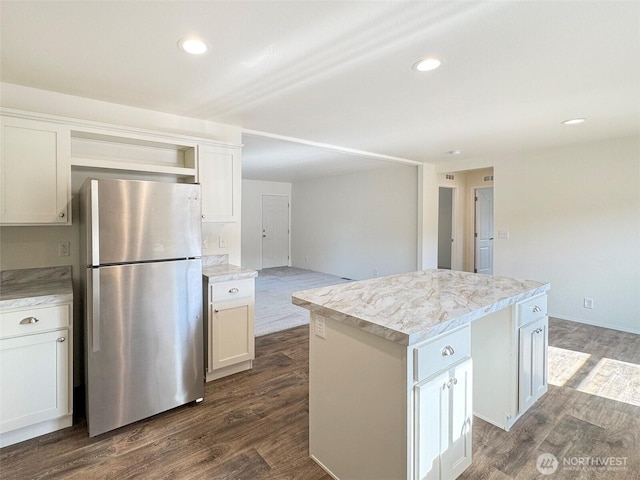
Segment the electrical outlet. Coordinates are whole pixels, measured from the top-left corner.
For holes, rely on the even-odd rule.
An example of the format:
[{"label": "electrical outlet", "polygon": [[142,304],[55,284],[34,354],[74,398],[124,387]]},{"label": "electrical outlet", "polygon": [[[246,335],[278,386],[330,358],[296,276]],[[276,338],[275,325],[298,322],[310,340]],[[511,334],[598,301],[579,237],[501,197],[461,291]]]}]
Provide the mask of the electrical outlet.
[{"label": "electrical outlet", "polygon": [[321,316],[317,315],[315,317],[315,335],[321,338],[326,339],[326,333],[325,318]]},{"label": "electrical outlet", "polygon": [[219,236],[219,248],[226,248],[227,246],[225,237],[221,234]]},{"label": "electrical outlet", "polygon": [[378,276],[379,272],[377,268],[374,268],[373,271],[373,275],[374,277]]},{"label": "electrical outlet", "polygon": [[58,255],[61,256],[70,256],[70,242],[60,242],[59,245],[59,250]]},{"label": "electrical outlet", "polygon": [[585,297],[583,301],[584,308],[591,309],[595,308],[594,307],[594,302],[592,298],[589,298]]},{"label": "electrical outlet", "polygon": [[202,247],[205,249],[209,248],[208,247],[208,238],[207,236],[203,236],[202,239]]}]

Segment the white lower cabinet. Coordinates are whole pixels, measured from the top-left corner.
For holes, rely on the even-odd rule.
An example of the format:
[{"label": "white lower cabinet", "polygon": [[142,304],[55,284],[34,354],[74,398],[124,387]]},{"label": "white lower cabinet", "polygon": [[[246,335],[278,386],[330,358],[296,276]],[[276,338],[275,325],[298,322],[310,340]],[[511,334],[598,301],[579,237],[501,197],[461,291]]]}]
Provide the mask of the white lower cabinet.
[{"label": "white lower cabinet", "polygon": [[71,304],[42,307],[0,313],[0,446],[5,446],[72,425],[72,349],[71,326]]},{"label": "white lower cabinet", "polygon": [[414,386],[415,402],[414,430],[415,434],[415,480],[443,480],[457,478],[472,462],[472,360],[468,358],[457,363],[446,371],[435,375]]},{"label": "white lower cabinet", "polygon": [[206,342],[207,348],[206,363],[206,380],[209,381],[252,368],[253,360],[255,356],[254,307],[254,280],[253,278],[227,282],[209,283],[208,289],[206,315]]},{"label": "white lower cabinet", "polygon": [[547,374],[548,320],[546,316],[519,328],[519,410],[523,412],[532,406],[547,390]]},{"label": "white lower cabinet", "polygon": [[472,356],[474,363],[474,415],[509,432],[514,424],[547,390],[547,340],[548,336],[547,297],[543,294],[519,303],[512,308],[506,308],[493,313],[471,324]]}]

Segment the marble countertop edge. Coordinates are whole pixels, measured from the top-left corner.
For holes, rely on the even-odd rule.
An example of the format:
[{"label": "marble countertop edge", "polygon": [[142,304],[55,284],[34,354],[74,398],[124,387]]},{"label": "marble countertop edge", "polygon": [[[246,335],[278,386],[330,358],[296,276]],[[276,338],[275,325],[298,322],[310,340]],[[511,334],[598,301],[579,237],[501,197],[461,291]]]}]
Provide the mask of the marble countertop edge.
[{"label": "marble countertop edge", "polygon": [[230,264],[221,264],[217,265],[203,265],[203,276],[207,278],[210,283],[215,283],[238,280],[253,278],[258,276],[258,272],[254,270],[245,268]]},{"label": "marble countertop edge", "polygon": [[[545,283],[495,277],[487,281],[503,282],[508,279],[519,285],[514,293],[512,288],[501,294],[495,294],[486,305],[466,311],[467,307],[449,310],[436,300],[423,302],[416,309],[423,307],[429,312],[429,307],[433,307],[431,311],[432,317],[427,314],[424,321],[416,320],[411,308],[406,308],[402,305],[388,309],[397,313],[394,318],[371,309],[362,294],[349,303],[342,298],[332,304],[333,300],[339,296],[341,284],[335,287],[326,298],[319,296],[323,301],[314,302],[310,297],[319,290],[326,294],[326,289],[315,289],[311,291],[294,292],[292,296],[293,304],[307,309],[319,315],[325,316],[384,338],[408,346],[413,345],[430,339],[514,304],[544,293],[550,289],[550,283]],[[444,273],[431,273],[435,276],[456,275]],[[406,275],[410,276],[422,273],[416,272]],[[402,276],[397,275],[389,278],[396,279]],[[384,297],[384,291],[380,291],[380,297]],[[371,285],[371,283],[363,283],[360,285]],[[348,284],[353,289],[353,283]]]},{"label": "marble countertop edge", "polygon": [[71,266],[59,266],[57,267],[49,267],[7,270],[0,272],[0,309],[4,311],[9,310],[61,303],[73,302],[73,290],[71,270]]},{"label": "marble countertop edge", "polygon": [[73,302],[73,293],[61,293],[59,294],[52,294],[37,296],[10,298],[0,300],[0,310],[3,311],[26,308]]}]

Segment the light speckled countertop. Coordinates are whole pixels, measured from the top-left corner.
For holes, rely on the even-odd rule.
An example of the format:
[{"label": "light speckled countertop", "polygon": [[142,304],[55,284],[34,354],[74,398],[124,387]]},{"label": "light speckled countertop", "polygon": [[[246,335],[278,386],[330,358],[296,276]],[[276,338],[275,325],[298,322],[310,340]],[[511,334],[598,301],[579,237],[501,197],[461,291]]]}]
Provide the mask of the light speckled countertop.
[{"label": "light speckled countertop", "polygon": [[0,309],[9,309],[72,301],[73,297],[71,266],[54,267],[8,270],[0,272]]},{"label": "light speckled countertop", "polygon": [[550,284],[540,282],[446,270],[426,270],[353,282],[293,293],[292,300],[294,304],[390,340],[406,345],[411,345],[427,339],[549,290]]},{"label": "light speckled countertop", "polygon": [[256,277],[259,273],[254,270],[244,268],[230,264],[220,264],[216,265],[203,265],[203,276],[208,278],[209,283],[216,282],[222,282]]}]

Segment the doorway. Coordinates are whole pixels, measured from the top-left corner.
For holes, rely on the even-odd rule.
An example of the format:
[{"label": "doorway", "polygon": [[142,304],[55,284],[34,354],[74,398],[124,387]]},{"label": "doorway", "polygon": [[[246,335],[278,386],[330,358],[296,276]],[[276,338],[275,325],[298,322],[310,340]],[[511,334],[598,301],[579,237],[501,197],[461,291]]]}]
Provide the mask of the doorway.
[{"label": "doorway", "polygon": [[474,248],[475,265],[474,272],[491,275],[493,273],[493,242],[494,238],[493,233],[494,229],[493,206],[493,187],[475,188],[475,250]]},{"label": "doorway", "polygon": [[289,265],[289,197],[282,195],[274,195],[262,194],[262,268],[269,268]]},{"label": "doorway", "polygon": [[439,190],[438,215],[438,269],[452,269],[452,261],[454,237],[454,188],[440,186]]}]

